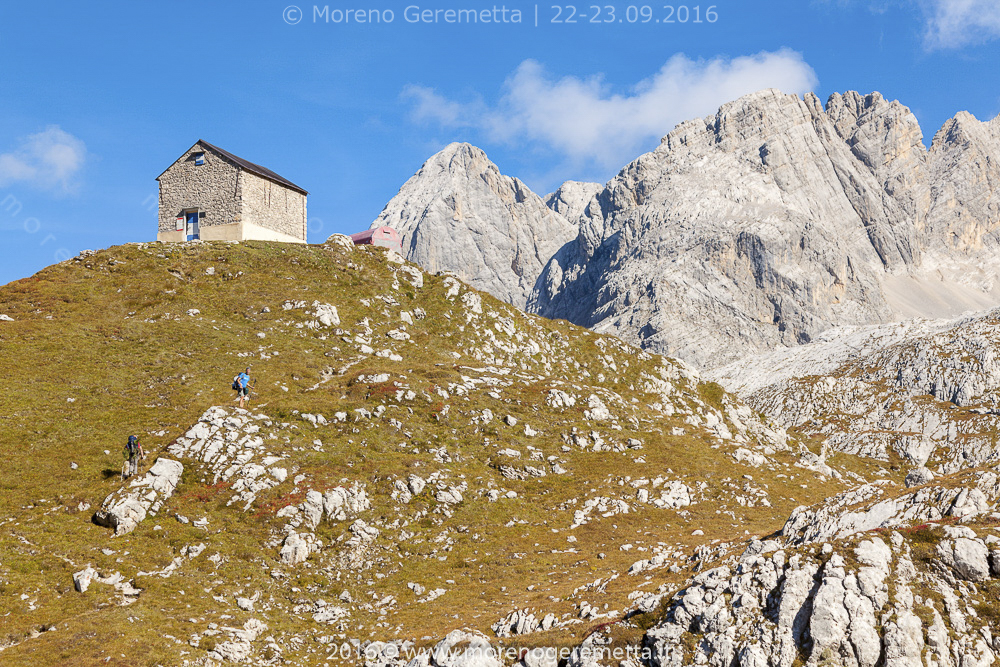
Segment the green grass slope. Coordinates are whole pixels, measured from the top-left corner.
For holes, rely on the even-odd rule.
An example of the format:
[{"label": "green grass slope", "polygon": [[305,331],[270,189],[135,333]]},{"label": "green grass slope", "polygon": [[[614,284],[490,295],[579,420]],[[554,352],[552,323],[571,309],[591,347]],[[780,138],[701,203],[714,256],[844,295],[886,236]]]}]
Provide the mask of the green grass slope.
[{"label": "green grass slope", "polygon": [[[157,665],[216,664],[228,655],[218,647],[243,641],[252,664],[337,665],[343,642],[406,639],[428,646],[454,628],[469,627],[493,636],[492,625],[516,609],[556,620],[548,631],[494,639],[501,646],[573,646],[596,626],[611,623],[618,642],[636,643],[643,633],[643,617],[617,623],[641,593],[675,589],[707,559],[742,548],[741,541],[778,531],[791,510],[846,489],[846,481],[802,467],[807,445],[785,440],[729,395],[675,363],[565,323],[528,316],[447,276],[431,276],[388,260],[384,250],[339,245],[300,246],[250,243],[130,244],[77,258],[0,288],[0,349],[0,619],[0,661],[5,665]],[[214,406],[258,425],[264,450],[250,462],[278,461],[288,477],[261,488],[244,510],[236,477],[224,478],[205,461],[168,452]],[[149,455],[183,462],[182,482],[157,514],[119,538],[90,520],[106,496],[120,490],[121,449],[128,434],[139,434]],[[364,487],[371,506],[342,520],[325,519],[309,532],[323,544],[304,563],[288,566],[277,555],[289,523],[288,507],[301,506],[309,491]],[[96,581],[84,594],[74,590],[72,574],[90,565],[104,576],[118,573],[141,593],[129,596]],[[234,374],[250,363],[258,384],[247,414],[238,414],[229,385]],[[865,479],[883,471],[881,463],[840,454],[825,463]],[[654,504],[665,488],[687,488],[691,504]],[[319,323],[314,303],[336,306],[340,324]],[[414,474],[429,483],[404,503],[399,491]],[[358,520],[378,534],[358,545]]]}]

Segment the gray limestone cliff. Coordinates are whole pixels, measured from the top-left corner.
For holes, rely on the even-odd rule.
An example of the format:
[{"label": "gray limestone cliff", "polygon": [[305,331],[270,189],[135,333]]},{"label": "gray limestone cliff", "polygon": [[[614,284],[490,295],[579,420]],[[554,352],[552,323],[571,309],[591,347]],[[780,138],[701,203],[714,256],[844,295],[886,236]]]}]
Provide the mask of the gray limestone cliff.
[{"label": "gray limestone cliff", "polygon": [[546,206],[563,216],[567,220],[575,224],[586,212],[587,207],[597,194],[604,188],[603,184],[573,181],[566,181],[554,192],[548,195],[545,199]]},{"label": "gray limestone cliff", "polygon": [[948,316],[997,304],[996,269],[990,256],[998,221],[997,122],[984,124],[963,113],[945,125],[928,152],[915,118],[906,107],[876,95],[833,95],[824,109],[814,95],[799,98],[768,89],[723,106],[715,116],[679,125],[655,150],[630,164],[599,193],[580,221],[580,235],[549,262],[528,308],[621,336],[648,349],[673,355],[709,368],[754,352],[808,342],[830,327],[885,322],[912,316]]},{"label": "gray limestone cliff", "polygon": [[372,226],[391,226],[401,233],[405,257],[431,272],[450,271],[473,287],[489,292],[513,305],[523,308],[546,262],[563,245],[576,235],[576,228],[562,216],[547,207],[544,201],[519,180],[503,175],[482,150],[468,144],[453,143],[429,159],[386,206]]},{"label": "gray limestone cliff", "polygon": [[402,233],[407,257],[431,270],[447,270],[509,302],[548,317],[562,318],[704,367],[715,367],[751,354],[812,341],[833,326],[878,324],[913,317],[947,317],[1000,305],[996,232],[1000,224],[1000,119],[982,123],[963,111],[947,122],[926,149],[918,122],[908,108],[879,94],[835,93],[824,106],[811,93],[803,98],[766,89],[722,106],[715,115],[679,124],[655,150],[636,159],[604,186],[568,181],[543,202],[518,181],[502,175],[479,149],[456,143],[429,160],[390,203],[375,224],[390,224]]}]

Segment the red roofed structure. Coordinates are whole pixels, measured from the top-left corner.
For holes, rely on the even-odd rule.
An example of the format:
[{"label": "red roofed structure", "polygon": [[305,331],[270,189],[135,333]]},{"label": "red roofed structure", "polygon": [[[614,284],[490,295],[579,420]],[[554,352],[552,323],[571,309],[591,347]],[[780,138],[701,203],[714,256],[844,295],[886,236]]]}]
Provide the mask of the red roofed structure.
[{"label": "red roofed structure", "polygon": [[393,227],[385,226],[349,235],[355,245],[371,245],[388,248],[402,255],[402,240],[398,233]]}]

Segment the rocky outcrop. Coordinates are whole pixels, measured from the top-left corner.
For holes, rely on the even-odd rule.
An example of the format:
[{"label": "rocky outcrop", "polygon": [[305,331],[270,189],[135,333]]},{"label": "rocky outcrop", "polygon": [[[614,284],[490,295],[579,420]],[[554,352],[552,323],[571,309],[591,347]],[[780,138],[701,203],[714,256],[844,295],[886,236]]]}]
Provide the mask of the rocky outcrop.
[{"label": "rocky outcrop", "polygon": [[506,637],[547,631],[562,624],[554,614],[546,614],[540,619],[536,618],[535,614],[526,609],[524,610],[515,610],[492,625],[491,628],[498,637]]},{"label": "rocky outcrop", "polygon": [[215,659],[235,663],[254,663],[259,664],[260,660],[256,659],[254,642],[267,630],[268,626],[257,618],[250,618],[239,628],[224,627],[220,629],[227,633],[230,638],[226,641],[217,643],[210,653]]},{"label": "rocky outcrop", "polygon": [[[738,562],[701,573],[670,601],[665,620],[647,633],[645,640],[654,667],[700,664],[721,667],[734,664],[785,667],[795,664],[864,667],[934,664],[992,664],[1000,647],[1000,638],[992,635],[989,619],[980,617],[974,609],[992,596],[986,590],[968,586],[965,582],[983,582],[991,576],[986,564],[987,543],[968,527],[895,532],[886,540],[881,536],[794,552],[780,550],[767,555],[750,548]],[[927,539],[937,543],[932,551],[927,550]],[[945,629],[944,617],[951,631]]]},{"label": "rocky outcrop", "polygon": [[987,514],[993,510],[1000,494],[1000,477],[994,470],[967,472],[962,478],[964,485],[958,487],[929,484],[907,493],[894,495],[892,485],[884,482],[867,484],[834,496],[815,507],[796,507],[780,532],[789,543],[798,544],[845,538],[863,532],[880,529],[894,528],[920,522],[937,521],[950,517],[961,519],[969,519]]},{"label": "rocky outcrop", "polygon": [[709,374],[729,389],[742,393],[750,405],[777,423],[822,439],[828,449],[887,460],[891,451],[918,467],[928,467],[937,472],[951,472],[995,460],[1000,453],[995,439],[996,415],[1000,407],[1000,312],[994,311],[953,321],[919,321],[825,334],[821,342],[749,358]]},{"label": "rocky outcrop", "polygon": [[[246,410],[236,409],[231,413],[222,407],[215,406],[208,409],[195,425],[168,447],[170,453],[180,458],[188,458],[204,464],[214,484],[224,483],[234,493],[227,504],[239,503],[244,510],[249,509],[259,493],[276,486],[287,478],[287,470],[281,464],[283,456],[273,454],[265,444],[265,434],[269,440],[277,438],[277,434],[289,426],[276,424],[266,415],[254,415]],[[261,429],[271,429],[270,433]]]},{"label": "rocky outcrop", "polygon": [[165,501],[171,497],[181,477],[183,466],[180,462],[159,457],[147,473],[106,498],[101,507],[93,516],[94,523],[114,530],[116,537],[132,532],[147,515],[155,516]]},{"label": "rocky outcrop", "polygon": [[391,226],[401,234],[405,257],[431,272],[450,271],[473,287],[486,291],[511,304],[523,308],[545,264],[558,249],[576,235],[576,228],[561,215],[550,208],[520,180],[504,176],[482,150],[468,144],[453,143],[429,159],[386,206],[371,227]]},{"label": "rocky outcrop", "polygon": [[486,637],[478,633],[461,630],[456,630],[451,632],[440,642],[435,647],[431,654],[431,663],[436,667],[500,667],[501,663],[498,655]]},{"label": "rocky outcrop", "polygon": [[290,532],[283,541],[282,547],[279,553],[279,557],[282,563],[293,566],[306,561],[311,554],[322,549],[322,542],[315,539],[313,535],[308,533],[301,535],[295,532]]}]

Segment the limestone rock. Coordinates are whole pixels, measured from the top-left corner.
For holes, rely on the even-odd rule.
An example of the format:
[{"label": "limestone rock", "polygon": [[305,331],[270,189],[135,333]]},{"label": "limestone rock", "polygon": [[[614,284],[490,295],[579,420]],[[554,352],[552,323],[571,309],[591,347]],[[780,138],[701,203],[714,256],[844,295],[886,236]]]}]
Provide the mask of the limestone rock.
[{"label": "limestone rock", "polygon": [[953,569],[957,575],[963,579],[974,582],[981,582],[986,580],[990,577],[991,569],[989,563],[989,550],[981,540],[964,537],[959,537],[953,540],[944,540],[937,545],[936,552],[943,562]]},{"label": "limestone rock", "polygon": [[[870,530],[900,526],[916,521],[933,521],[942,519],[956,504],[959,499],[972,497],[979,499],[979,506],[988,507],[988,498],[977,488],[953,488],[926,486],[896,497],[885,497],[884,484],[875,483],[865,485],[832,497],[814,507],[797,507],[791,514],[782,529],[782,534],[790,543],[797,544],[839,539]],[[970,511],[966,516],[975,516],[978,512]]]},{"label": "limestone rock", "polygon": [[304,515],[305,525],[311,530],[316,528],[320,522],[323,516],[324,506],[324,495],[316,491],[310,490],[307,494],[302,506],[302,510]]},{"label": "limestone rock", "polygon": [[279,555],[281,561],[288,565],[295,565],[304,562],[313,552],[318,550],[321,546],[312,534],[301,534],[294,532],[290,532],[284,539]]},{"label": "limestone rock", "polygon": [[910,470],[907,474],[905,480],[906,487],[909,488],[926,484],[933,480],[934,476],[933,472],[925,467],[920,467]]},{"label": "limestone rock", "polygon": [[74,586],[77,591],[82,593],[87,591],[93,579],[97,576],[97,572],[90,566],[81,571],[74,573],[73,578]]},{"label": "limestone rock", "polygon": [[345,250],[354,250],[355,245],[352,239],[347,235],[337,233],[329,236],[325,243],[329,245],[337,246]]},{"label": "limestone rock", "polygon": [[155,515],[167,499],[171,497],[181,477],[183,466],[180,462],[163,458],[158,458],[148,472],[140,478],[134,480],[126,487],[108,496],[93,517],[94,523],[115,530],[115,537],[132,532],[147,515]]},{"label": "limestone rock", "polygon": [[407,485],[410,492],[415,496],[420,494],[426,486],[426,481],[422,478],[412,474],[408,479]]},{"label": "limestone rock", "polygon": [[341,521],[346,520],[370,508],[370,501],[364,488],[356,483],[351,487],[336,487],[322,496],[322,506],[328,518]]},{"label": "limestone rock", "polygon": [[908,610],[903,610],[898,613],[896,621],[888,623],[884,628],[885,662],[886,667],[922,667],[921,655],[924,644],[921,621],[917,616]]},{"label": "limestone rock", "polygon": [[953,502],[947,513],[950,516],[961,518],[975,516],[984,513],[990,509],[990,502],[980,489],[974,488],[963,488]]},{"label": "limestone rock", "polygon": [[[845,543],[832,543],[788,557],[780,550],[765,558],[758,545],[743,555],[737,569],[718,567],[701,573],[668,601],[663,620],[647,632],[644,641],[653,667],[756,665],[763,667],[791,667],[795,664],[817,665],[921,667],[928,649],[938,658],[934,664],[956,664],[948,656],[968,653],[975,664],[992,664],[994,654],[988,643],[992,634],[983,633],[979,622],[967,621],[959,596],[968,597],[971,588],[923,559],[918,566],[907,557],[906,538],[896,532],[890,545],[874,536],[855,545],[856,560],[844,558]],[[927,587],[941,595],[952,622],[947,629],[933,604],[922,597]],[[943,531],[949,540],[971,540],[969,529],[950,527]],[[928,609],[934,623],[925,628],[916,607]],[[588,664],[583,659],[586,641],[571,664]]]},{"label": "limestone rock", "polygon": [[404,256],[429,272],[450,271],[472,287],[487,291],[507,302],[523,308],[546,262],[563,245],[576,236],[576,228],[562,216],[546,206],[542,199],[516,178],[505,177],[481,150],[470,145],[454,143],[430,158],[413,177],[409,179],[372,224],[372,228],[388,225],[401,234]]},{"label": "limestone rock", "polygon": [[612,415],[605,404],[599,396],[592,394],[588,399],[588,405],[589,409],[584,413],[586,419],[597,421],[606,421],[612,419]]},{"label": "limestone rock", "polygon": [[[906,212],[929,206],[930,183],[922,170],[927,162],[915,120],[905,107],[853,95],[831,98],[826,111],[812,94],[801,99],[771,90],[755,93],[723,106],[713,117],[680,124],[655,150],[631,163],[596,196],[581,220],[578,240],[553,257],[528,305],[535,312],[621,335],[643,347],[705,365],[734,357],[743,351],[804,343],[834,325],[882,322],[896,317],[901,308],[882,283],[921,261],[917,217]],[[900,177],[894,169],[910,169]]]},{"label": "limestone rock", "polygon": [[405,264],[399,267],[399,272],[403,274],[405,278],[414,288],[419,289],[423,287],[424,281],[423,272],[412,266]]},{"label": "limestone rock", "polygon": [[575,224],[585,213],[588,206],[597,194],[604,188],[603,184],[573,181],[566,181],[554,192],[545,197],[545,203],[549,208],[563,216],[567,220]]},{"label": "limestone rock", "polygon": [[[273,427],[267,438],[277,437],[276,431],[285,430],[289,425],[275,424],[266,416],[236,409],[232,413],[226,408],[215,406],[208,409],[188,432],[168,447],[169,453],[181,458],[190,458],[205,466],[215,482],[230,482],[233,494],[227,504],[241,503],[244,510],[249,509],[259,493],[275,486],[286,479],[287,469],[273,465],[279,461],[281,457],[258,458],[264,451],[264,440],[261,427]],[[288,310],[305,307],[305,302],[285,302]],[[319,423],[319,417],[313,415],[315,425]]]},{"label": "limestone rock", "polygon": [[[996,457],[995,423],[1000,404],[996,398],[1000,387],[1000,321],[995,310],[951,320],[917,321],[868,327],[843,327],[825,332],[813,343],[745,359],[708,373],[708,377],[743,395],[748,404],[782,427],[798,429],[823,440],[827,449],[886,460],[891,451],[915,466],[906,483],[915,487],[930,483],[933,476],[924,466],[933,456],[941,462],[940,472],[947,473],[984,464]],[[988,510],[981,497],[971,490],[947,513],[960,517]]]},{"label": "limestone rock", "polygon": [[336,307],[332,305],[318,302],[313,302],[315,321],[317,326],[328,327],[335,327],[340,325],[340,318]]}]

